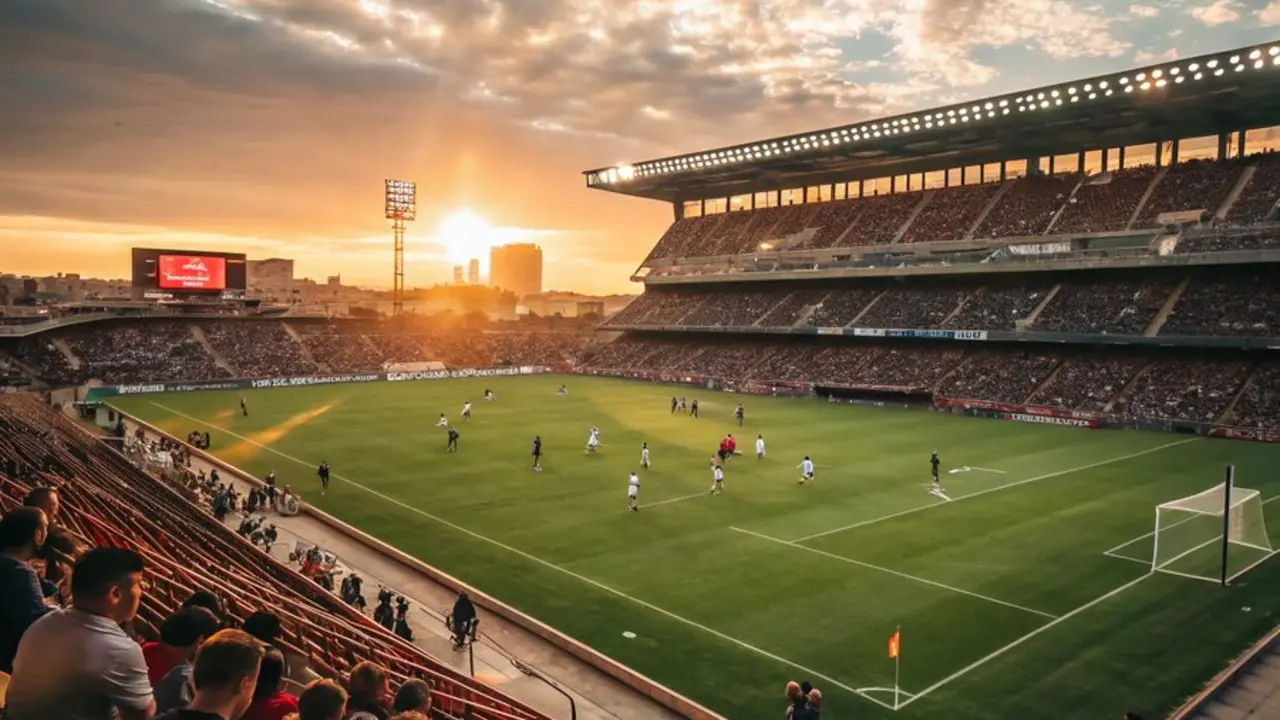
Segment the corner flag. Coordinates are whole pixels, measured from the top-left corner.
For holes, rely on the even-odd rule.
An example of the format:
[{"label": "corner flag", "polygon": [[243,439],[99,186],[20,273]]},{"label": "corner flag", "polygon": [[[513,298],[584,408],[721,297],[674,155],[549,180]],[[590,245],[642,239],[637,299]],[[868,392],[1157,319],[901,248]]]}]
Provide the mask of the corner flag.
[{"label": "corner flag", "polygon": [[889,658],[896,659],[899,657],[900,643],[900,630],[894,633],[889,639],[888,646],[888,650]]}]

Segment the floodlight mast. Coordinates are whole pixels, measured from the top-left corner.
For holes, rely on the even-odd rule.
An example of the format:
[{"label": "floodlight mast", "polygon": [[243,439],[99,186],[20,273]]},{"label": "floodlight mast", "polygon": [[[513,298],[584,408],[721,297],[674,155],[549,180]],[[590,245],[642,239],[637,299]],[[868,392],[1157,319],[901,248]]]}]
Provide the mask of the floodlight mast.
[{"label": "floodlight mast", "polygon": [[410,181],[387,179],[385,183],[385,218],[392,221],[394,245],[393,296],[393,316],[399,317],[403,313],[404,293],[404,234],[408,222],[416,219],[416,183]]}]

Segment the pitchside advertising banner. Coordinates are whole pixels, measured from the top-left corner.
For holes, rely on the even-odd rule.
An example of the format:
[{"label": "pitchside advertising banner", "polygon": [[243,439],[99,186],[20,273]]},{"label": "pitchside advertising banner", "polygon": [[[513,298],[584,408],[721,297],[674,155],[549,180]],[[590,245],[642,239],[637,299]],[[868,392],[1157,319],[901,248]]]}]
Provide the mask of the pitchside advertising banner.
[{"label": "pitchside advertising banner", "polygon": [[1021,422],[1040,424],[1048,424],[1090,428],[1101,428],[1101,421],[1096,417],[1085,413],[1041,407],[1017,405],[977,400],[970,400],[946,398],[934,398],[934,404],[939,407],[959,409],[965,411],[978,411],[990,416]]},{"label": "pitchside advertising banner", "polygon": [[95,387],[88,390],[85,401],[91,402],[110,397],[145,394],[218,390],[253,389],[316,386],[320,385],[435,380],[457,378],[475,378],[529,375],[549,372],[549,368],[530,366],[419,371],[413,372],[388,372],[224,380],[150,383]]}]

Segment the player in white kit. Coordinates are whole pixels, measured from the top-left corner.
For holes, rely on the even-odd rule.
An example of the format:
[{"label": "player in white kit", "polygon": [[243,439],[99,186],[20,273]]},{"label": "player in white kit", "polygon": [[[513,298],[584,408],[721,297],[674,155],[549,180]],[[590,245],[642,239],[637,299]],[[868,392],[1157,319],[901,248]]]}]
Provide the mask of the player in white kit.
[{"label": "player in white kit", "polygon": [[628,487],[628,505],[629,511],[638,511],[639,507],[638,502],[638,496],[640,481],[637,473],[633,471],[630,475]]},{"label": "player in white kit", "polygon": [[755,449],[758,460],[763,459],[766,453],[765,446],[765,442],[762,435],[759,434],[755,442]]},{"label": "player in white kit", "polygon": [[437,427],[447,427],[449,424],[445,414],[441,413],[441,414],[437,423]]},{"label": "player in white kit", "polygon": [[717,495],[721,494],[723,487],[724,472],[722,467],[718,464],[713,467],[713,484],[708,494]]},{"label": "player in white kit", "polygon": [[589,438],[586,445],[586,452],[593,453],[597,450],[599,443],[599,429],[593,426],[590,431]]},{"label": "player in white kit", "polygon": [[805,456],[804,460],[797,466],[801,471],[802,474],[797,484],[805,484],[812,485],[814,474],[814,464],[809,456]]},{"label": "player in white kit", "polygon": [[466,401],[462,408],[462,414],[464,422],[468,422],[471,418],[472,405],[470,401]]},{"label": "player in white kit", "polygon": [[646,442],[643,442],[641,450],[641,458],[640,462],[642,468],[647,469],[650,467],[650,452]]}]

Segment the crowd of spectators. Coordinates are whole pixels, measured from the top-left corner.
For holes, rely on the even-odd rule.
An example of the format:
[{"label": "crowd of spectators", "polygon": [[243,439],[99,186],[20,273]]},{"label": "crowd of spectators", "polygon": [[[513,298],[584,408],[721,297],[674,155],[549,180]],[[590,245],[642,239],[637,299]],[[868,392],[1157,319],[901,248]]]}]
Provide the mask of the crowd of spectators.
[{"label": "crowd of spectators", "polygon": [[899,233],[923,198],[923,192],[903,192],[885,195],[865,197],[852,202],[857,213],[857,217],[852,229],[840,239],[838,245],[842,247],[886,245],[895,241]]},{"label": "crowd of spectators", "polygon": [[1081,178],[1075,174],[1027,176],[1013,180],[1005,192],[982,221],[974,234],[975,238],[991,238],[1036,236],[1044,233]]},{"label": "crowd of spectators", "polygon": [[1217,229],[1187,233],[1179,238],[1175,252],[1188,254],[1240,250],[1280,250],[1280,226],[1272,225],[1245,229]]},{"label": "crowd of spectators", "polygon": [[994,284],[980,289],[968,295],[959,311],[943,325],[948,328],[1013,331],[1018,329],[1018,321],[1028,318],[1051,290],[1054,284],[1048,282],[1030,283],[1012,285]]},{"label": "crowd of spectators", "polygon": [[808,219],[805,230],[813,230],[812,234],[802,246],[806,248],[821,248],[834,247],[846,233],[858,218],[862,208],[858,201],[840,200],[816,205],[816,210]]},{"label": "crowd of spectators", "polygon": [[1249,159],[1256,160],[1256,169],[1250,180],[1233,203],[1225,218],[1232,224],[1249,224],[1262,222],[1270,216],[1280,198],[1280,154],[1273,151]]},{"label": "crowd of spectators", "polygon": [[1147,359],[1117,355],[1099,354],[1095,356],[1073,357],[1065,360],[1048,383],[1042,386],[1028,402],[1028,404],[1098,413],[1103,411],[1118,394],[1146,364]]},{"label": "crowd of spectators", "polygon": [[937,190],[908,228],[902,239],[905,243],[953,241],[963,239],[969,232],[996,192],[1000,190],[1000,184],[986,183]]},{"label": "crowd of spectators", "polygon": [[279,321],[217,321],[202,324],[201,328],[212,348],[232,366],[239,377],[262,377],[308,375],[318,372],[316,364],[303,355],[304,346],[295,341]]},{"label": "crowd of spectators", "polygon": [[794,326],[809,310],[822,301],[830,293],[825,290],[797,290],[787,294],[785,298],[778,302],[769,313],[759,319],[758,324],[764,327],[787,327]]},{"label": "crowd of spectators", "polygon": [[1176,283],[1168,278],[1141,281],[1133,280],[1108,280],[1064,283],[1054,298],[1041,312],[1034,324],[1034,330],[1053,332],[1142,335],[1151,324],[1166,302]]},{"label": "crowd of spectators", "polygon": [[760,291],[727,289],[713,296],[682,319],[681,324],[688,326],[748,326],[753,324],[781,301],[785,294],[774,291]]},{"label": "crowd of spectators", "polygon": [[695,256],[699,254],[696,250],[691,253],[684,252],[686,246],[696,246],[705,235],[716,228],[723,216],[718,214],[701,217],[682,218],[674,223],[664,234],[649,255],[649,259],[653,260],[687,256]]},{"label": "crowd of spectators", "polygon": [[1170,166],[1155,187],[1143,208],[1140,219],[1135,223],[1135,227],[1158,227],[1157,218],[1165,213],[1200,210],[1212,216],[1226,198],[1240,174],[1242,166],[1237,162],[1220,162],[1201,159],[1193,159]]},{"label": "crowd of spectators", "polygon": [[1218,419],[1248,376],[1250,367],[1246,361],[1210,361],[1202,359],[1161,359],[1153,362],[1137,379],[1128,395],[1119,399],[1114,410],[1121,414],[1137,417],[1195,421],[1210,421]]},{"label": "crowd of spectators", "polygon": [[122,383],[136,383],[159,377],[179,377],[192,380],[207,380],[230,376],[228,371],[217,366],[213,358],[192,335],[190,325],[176,321],[155,320],[142,323],[122,323],[110,325],[108,332],[89,333],[68,338],[68,344],[82,362],[81,375],[90,378],[113,378]]},{"label": "crowd of spectators", "polygon": [[1234,409],[1234,416],[1232,424],[1243,427],[1275,431],[1280,431],[1280,373],[1280,363],[1271,362],[1258,369],[1240,396]]},{"label": "crowd of spectators", "polygon": [[367,340],[364,335],[352,332],[347,329],[359,329],[353,324],[349,326],[345,323],[307,323],[298,325],[300,339],[311,357],[317,364],[337,373],[357,372],[381,367],[384,357],[373,343]]},{"label": "crowd of spectators", "polygon": [[941,327],[943,323],[956,309],[961,301],[973,288],[962,288],[944,287],[908,287],[886,291],[866,312],[859,320],[858,325],[865,327],[896,328],[932,328]]},{"label": "crowd of spectators", "polygon": [[878,288],[855,288],[831,291],[814,307],[805,324],[815,327],[844,327],[858,317],[863,310],[880,296],[883,291]]},{"label": "crowd of spectators", "polygon": [[1113,171],[1087,179],[1069,200],[1061,216],[1049,231],[1053,234],[1106,232],[1125,229],[1156,174],[1157,170],[1153,164]]},{"label": "crowd of spectators", "polygon": [[1280,337],[1280,272],[1268,267],[1253,274],[1244,273],[1196,278],[1184,291],[1161,329],[1160,335],[1222,336],[1227,337]]},{"label": "crowd of spectators", "polygon": [[1028,352],[980,351],[971,354],[957,371],[951,374],[938,388],[938,392],[945,397],[986,400],[1006,403],[1023,404],[1063,360],[1059,355]]}]

